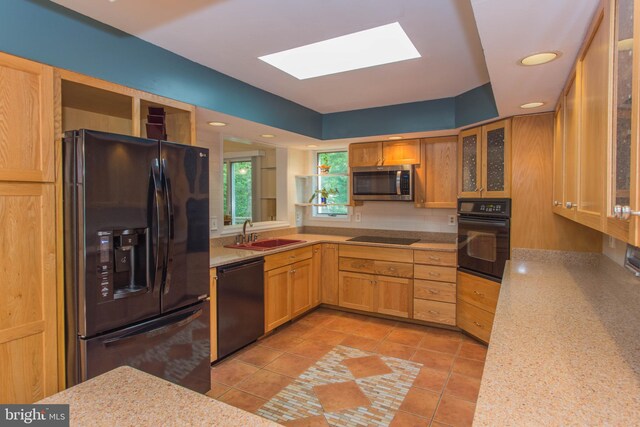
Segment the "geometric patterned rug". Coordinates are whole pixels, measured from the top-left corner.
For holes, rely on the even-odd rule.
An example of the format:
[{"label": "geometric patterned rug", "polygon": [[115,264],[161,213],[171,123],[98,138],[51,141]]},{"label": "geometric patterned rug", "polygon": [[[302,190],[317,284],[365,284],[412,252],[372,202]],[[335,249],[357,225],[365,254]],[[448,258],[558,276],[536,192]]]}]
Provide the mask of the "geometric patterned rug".
[{"label": "geometric patterned rug", "polygon": [[257,411],[258,415],[279,423],[315,416],[322,415],[331,426],[349,427],[378,425],[388,426],[412,385],[423,364],[367,352],[357,349],[338,345],[332,350],[276,395]]}]

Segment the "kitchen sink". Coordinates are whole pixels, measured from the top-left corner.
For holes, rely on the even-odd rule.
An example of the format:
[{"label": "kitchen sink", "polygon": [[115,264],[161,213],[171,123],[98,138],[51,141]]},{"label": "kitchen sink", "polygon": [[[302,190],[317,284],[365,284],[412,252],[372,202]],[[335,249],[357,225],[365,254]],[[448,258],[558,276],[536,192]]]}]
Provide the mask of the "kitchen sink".
[{"label": "kitchen sink", "polygon": [[305,242],[304,240],[282,239],[275,238],[273,239],[266,239],[250,242],[240,244],[224,245],[228,248],[241,249],[264,251],[280,248],[281,247]]}]

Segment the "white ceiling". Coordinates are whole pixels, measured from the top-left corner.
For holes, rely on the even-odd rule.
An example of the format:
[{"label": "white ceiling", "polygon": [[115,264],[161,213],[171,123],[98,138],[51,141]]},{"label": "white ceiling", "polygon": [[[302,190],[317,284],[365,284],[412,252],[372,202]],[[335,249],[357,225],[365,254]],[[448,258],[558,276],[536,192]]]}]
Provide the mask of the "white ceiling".
[{"label": "white ceiling", "polygon": [[[552,111],[600,0],[192,0],[186,1],[156,0],[53,0],[60,4],[216,70],[322,113],[350,110],[454,96],[490,81],[501,118],[526,112]],[[398,21],[423,57],[418,59],[300,81],[258,60],[259,56]],[[316,144],[323,148],[337,148],[349,142],[379,139],[384,136],[322,141],[204,109],[198,109],[199,128],[207,120],[220,120],[230,124],[221,133],[257,141],[262,133],[276,133],[277,139],[263,141],[279,145],[304,147],[308,144]],[[516,64],[519,59],[529,54],[549,50],[562,52],[560,58],[548,65],[525,67]],[[546,105],[532,110],[521,110],[519,104],[542,100]],[[406,137],[434,136],[453,133],[449,131],[402,134]]]},{"label": "white ceiling", "polygon": [[[322,113],[359,109],[455,96],[489,81],[469,0],[193,0],[189,1],[157,0],[54,0],[60,4],[228,75]],[[398,21],[423,57],[417,59],[315,78],[301,81],[261,61],[257,57]]]}]

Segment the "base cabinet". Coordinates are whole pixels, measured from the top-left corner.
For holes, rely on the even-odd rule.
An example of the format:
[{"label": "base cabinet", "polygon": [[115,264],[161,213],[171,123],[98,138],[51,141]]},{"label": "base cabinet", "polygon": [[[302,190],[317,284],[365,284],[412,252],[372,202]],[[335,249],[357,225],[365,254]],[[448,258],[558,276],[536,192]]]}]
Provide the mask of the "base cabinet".
[{"label": "base cabinet", "polygon": [[364,311],[381,313],[406,318],[410,317],[410,297],[412,290],[413,279],[388,277],[368,274],[340,271],[339,276],[339,306]]},{"label": "base cabinet", "polygon": [[[265,258],[265,332],[268,332],[307,311],[312,308],[313,270],[312,248],[308,247],[275,254]],[[290,264],[282,265],[286,260],[301,259],[301,260]]]},{"label": "base cabinet", "polygon": [[325,304],[335,305],[339,305],[339,291],[338,287],[339,279],[338,275],[339,253],[339,244],[323,243],[321,246],[321,259],[320,286],[321,302]]},{"label": "base cabinet", "polygon": [[321,285],[323,272],[322,267],[322,244],[317,244],[312,246],[312,263],[311,267],[312,269],[311,276],[312,274],[311,283],[311,303],[312,307],[318,306],[321,302]]},{"label": "base cabinet", "polygon": [[458,278],[457,312],[456,315],[458,327],[488,344],[490,338],[500,287],[499,283],[465,273],[459,271]]}]

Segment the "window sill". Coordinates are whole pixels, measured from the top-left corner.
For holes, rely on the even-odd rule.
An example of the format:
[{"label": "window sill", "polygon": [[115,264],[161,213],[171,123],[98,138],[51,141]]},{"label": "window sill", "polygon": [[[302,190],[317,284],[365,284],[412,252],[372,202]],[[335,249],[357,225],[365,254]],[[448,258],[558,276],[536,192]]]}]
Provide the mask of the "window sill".
[{"label": "window sill", "polygon": [[[247,227],[247,232],[254,232],[270,230],[283,228],[287,228],[291,226],[288,221],[268,221],[264,222],[258,222],[254,223],[253,227]],[[224,226],[222,231],[220,233],[221,236],[237,234],[242,232],[243,225],[233,225],[229,226]]]}]

